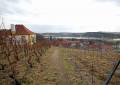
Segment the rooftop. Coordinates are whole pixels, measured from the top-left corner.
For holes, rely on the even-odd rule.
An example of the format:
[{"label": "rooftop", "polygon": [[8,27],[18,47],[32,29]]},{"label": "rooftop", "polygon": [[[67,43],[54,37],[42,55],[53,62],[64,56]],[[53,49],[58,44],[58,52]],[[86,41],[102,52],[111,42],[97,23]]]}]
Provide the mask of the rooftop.
[{"label": "rooftop", "polygon": [[35,34],[35,33],[31,31],[23,25],[15,25],[16,35],[28,35]]}]

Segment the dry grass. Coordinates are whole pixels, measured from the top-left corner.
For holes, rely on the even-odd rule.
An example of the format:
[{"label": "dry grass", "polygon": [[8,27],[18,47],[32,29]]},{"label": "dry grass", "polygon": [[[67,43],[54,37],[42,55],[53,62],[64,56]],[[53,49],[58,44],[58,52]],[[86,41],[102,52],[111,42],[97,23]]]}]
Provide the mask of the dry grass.
[{"label": "dry grass", "polygon": [[[72,82],[76,83],[75,85],[80,85],[78,81],[75,80],[77,80],[81,81],[87,85],[103,85],[103,83],[105,80],[107,75],[111,70],[113,66],[113,64],[117,59],[115,53],[114,55],[112,51],[106,51],[101,53],[101,51],[94,51],[82,50],[65,48],[61,48],[61,56],[64,58],[65,66],[67,65],[67,66],[66,70],[69,74],[70,72],[69,76],[72,76],[71,79]],[[116,73],[111,82],[111,85],[118,85],[120,82],[119,77],[120,79],[120,77],[116,75],[120,75],[120,70],[118,69],[117,73]],[[74,71],[73,72],[73,67],[74,67]],[[70,73],[72,71],[73,73]],[[83,85],[85,84],[80,84]],[[73,85],[75,84],[71,84]]]}]

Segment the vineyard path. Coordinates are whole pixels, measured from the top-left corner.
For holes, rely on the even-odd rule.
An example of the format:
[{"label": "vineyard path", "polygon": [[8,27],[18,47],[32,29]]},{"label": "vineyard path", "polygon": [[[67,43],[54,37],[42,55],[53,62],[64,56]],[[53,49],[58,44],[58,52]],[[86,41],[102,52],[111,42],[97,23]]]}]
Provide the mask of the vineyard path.
[{"label": "vineyard path", "polygon": [[[59,56],[59,49],[56,48],[54,51],[55,52],[51,55],[53,56],[49,56],[51,57],[51,61],[52,65],[54,65],[57,70],[59,74],[58,75],[58,80],[60,80],[59,83],[60,81],[62,85],[70,85],[69,79],[64,68],[63,60],[61,56]],[[58,85],[59,85],[59,84],[58,83]]]}]

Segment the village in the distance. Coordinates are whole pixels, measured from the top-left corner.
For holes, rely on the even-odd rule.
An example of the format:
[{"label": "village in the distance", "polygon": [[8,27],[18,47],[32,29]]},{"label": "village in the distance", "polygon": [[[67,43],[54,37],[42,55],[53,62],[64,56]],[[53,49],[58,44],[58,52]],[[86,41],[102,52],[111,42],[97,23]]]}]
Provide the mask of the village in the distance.
[{"label": "village in the distance", "polygon": [[0,85],[109,85],[107,84],[114,85],[119,85],[120,81],[120,70],[118,66],[119,66],[120,60],[119,62],[120,42],[120,33],[118,32],[96,32],[74,33],[65,32],[55,33],[36,33],[31,30],[26,26],[23,24],[11,24],[9,29],[7,29],[3,21],[0,26]]}]

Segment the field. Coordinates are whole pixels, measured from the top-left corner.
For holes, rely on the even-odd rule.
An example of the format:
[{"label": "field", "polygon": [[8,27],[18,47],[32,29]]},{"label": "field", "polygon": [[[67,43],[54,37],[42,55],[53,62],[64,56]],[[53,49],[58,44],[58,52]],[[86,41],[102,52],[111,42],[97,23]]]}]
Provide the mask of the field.
[{"label": "field", "polygon": [[[11,64],[9,63],[7,58],[8,54],[2,53],[1,53],[0,66],[0,85],[103,85],[104,81],[105,81],[107,76],[111,70],[114,64],[117,59],[117,54],[116,54],[111,50],[107,51],[93,50],[87,49],[89,50],[78,49],[70,48],[56,47],[52,46],[51,48],[44,48],[44,50],[40,48],[36,48],[36,50],[31,50],[26,56],[22,48],[16,53],[19,54],[18,59],[19,60],[15,59],[15,55],[14,52],[10,54],[10,60],[18,60],[15,63]],[[119,79],[120,77],[120,71],[119,68],[112,79],[111,83],[108,85],[119,85],[120,81]],[[0,51],[3,52],[2,50]]]}]

